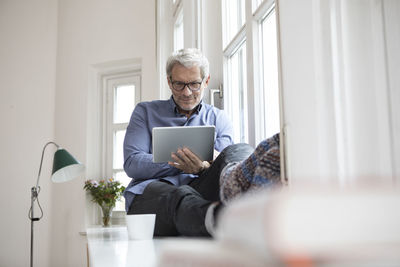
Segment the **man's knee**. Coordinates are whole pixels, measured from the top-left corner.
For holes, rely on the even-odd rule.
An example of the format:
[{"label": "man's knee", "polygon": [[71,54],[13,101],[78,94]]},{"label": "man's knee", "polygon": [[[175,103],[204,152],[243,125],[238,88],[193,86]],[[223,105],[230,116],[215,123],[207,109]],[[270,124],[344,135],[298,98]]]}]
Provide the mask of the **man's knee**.
[{"label": "man's knee", "polygon": [[248,144],[244,143],[237,143],[239,144],[234,144],[229,146],[224,149],[221,153],[226,159],[233,160],[241,161],[245,159],[249,156],[254,152],[254,148]]},{"label": "man's knee", "polygon": [[244,143],[240,143],[238,144],[234,144],[227,147],[222,151],[214,162],[213,164],[217,169],[218,167],[218,175],[220,174],[219,172],[222,171],[223,167],[230,163],[236,162],[240,162],[246,159],[254,152],[254,148],[249,145],[249,144]]}]

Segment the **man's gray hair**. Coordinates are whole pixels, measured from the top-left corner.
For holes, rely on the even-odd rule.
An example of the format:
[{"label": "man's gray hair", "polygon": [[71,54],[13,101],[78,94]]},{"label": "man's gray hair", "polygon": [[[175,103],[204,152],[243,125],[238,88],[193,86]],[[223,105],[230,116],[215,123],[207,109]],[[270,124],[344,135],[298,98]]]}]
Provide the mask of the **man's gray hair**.
[{"label": "man's gray hair", "polygon": [[166,68],[167,77],[170,78],[171,76],[173,67],[177,64],[180,64],[185,67],[188,68],[195,66],[199,67],[202,80],[203,79],[209,77],[209,64],[208,60],[202,53],[199,49],[193,48],[185,48],[187,49],[182,49],[175,52],[169,57],[167,61]]}]

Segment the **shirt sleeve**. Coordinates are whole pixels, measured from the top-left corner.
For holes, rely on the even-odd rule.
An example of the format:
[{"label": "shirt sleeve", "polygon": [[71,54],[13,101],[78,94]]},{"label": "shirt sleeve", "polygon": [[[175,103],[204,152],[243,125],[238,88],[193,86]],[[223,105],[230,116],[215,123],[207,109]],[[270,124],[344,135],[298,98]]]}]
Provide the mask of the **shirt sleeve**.
[{"label": "shirt sleeve", "polygon": [[233,126],[228,116],[225,112],[221,110],[217,115],[215,123],[216,125],[216,132],[215,149],[220,152],[225,148],[230,145],[234,143],[233,140]]},{"label": "shirt sleeve", "polygon": [[139,180],[143,180],[175,175],[181,173],[181,171],[165,163],[153,163],[153,157],[151,153],[152,136],[151,131],[146,118],[146,108],[140,102],[134,110],[127,128],[124,143],[124,170],[129,177]]}]

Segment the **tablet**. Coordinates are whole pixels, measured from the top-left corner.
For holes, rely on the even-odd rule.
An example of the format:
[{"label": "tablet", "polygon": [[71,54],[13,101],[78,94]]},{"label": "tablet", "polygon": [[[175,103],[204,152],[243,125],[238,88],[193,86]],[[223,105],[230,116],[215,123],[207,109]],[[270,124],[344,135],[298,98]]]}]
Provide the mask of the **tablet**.
[{"label": "tablet", "polygon": [[187,147],[199,157],[202,161],[209,161],[213,160],[215,126],[179,126],[175,127],[154,127],[152,131],[152,138],[153,160],[154,163],[159,163],[173,161],[171,157],[171,153],[176,152],[178,148]]}]

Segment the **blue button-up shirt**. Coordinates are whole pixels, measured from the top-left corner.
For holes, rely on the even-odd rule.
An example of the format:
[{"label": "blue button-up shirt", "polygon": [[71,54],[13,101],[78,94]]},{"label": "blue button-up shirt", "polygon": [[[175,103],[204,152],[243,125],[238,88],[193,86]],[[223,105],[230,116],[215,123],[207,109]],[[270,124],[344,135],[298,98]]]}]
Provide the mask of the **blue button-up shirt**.
[{"label": "blue button-up shirt", "polygon": [[205,103],[201,101],[196,110],[189,119],[178,111],[172,96],[169,100],[160,100],[148,102],[142,102],[137,105],[134,110],[127,128],[124,143],[124,169],[126,173],[132,180],[126,189],[124,195],[126,202],[126,210],[128,210],[133,200],[135,194],[142,194],[146,186],[151,182],[162,179],[166,180],[177,186],[187,184],[193,179],[199,177],[196,175],[183,173],[182,171],[165,163],[153,163],[152,146],[152,127],[215,125],[215,139],[214,148],[218,151],[222,151],[224,148],[233,143],[233,127],[228,117],[225,112]]}]

